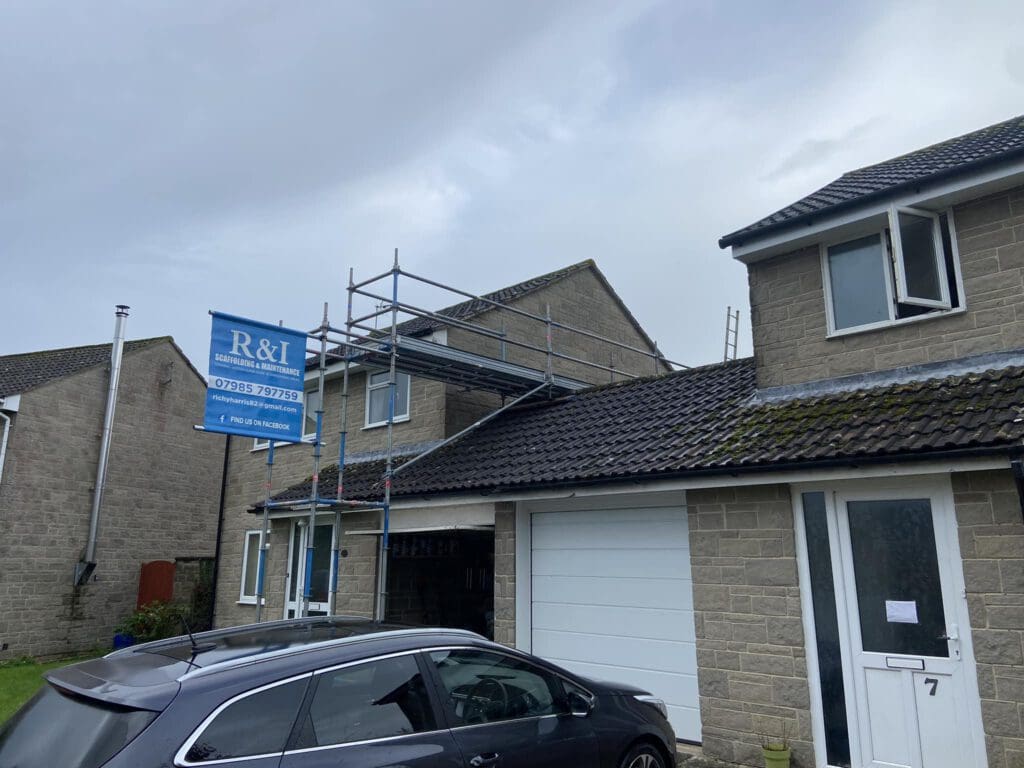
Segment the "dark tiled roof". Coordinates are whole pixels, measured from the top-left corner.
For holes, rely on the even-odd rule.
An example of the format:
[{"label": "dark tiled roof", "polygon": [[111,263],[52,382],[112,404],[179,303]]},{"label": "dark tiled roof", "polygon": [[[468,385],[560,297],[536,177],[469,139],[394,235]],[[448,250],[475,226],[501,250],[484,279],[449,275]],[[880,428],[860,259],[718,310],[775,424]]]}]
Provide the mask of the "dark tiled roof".
[{"label": "dark tiled roof", "polygon": [[[22,393],[55,379],[70,375],[91,367],[109,362],[111,355],[111,343],[0,356],[0,396]],[[126,342],[124,352],[131,352],[164,341],[173,342],[172,337],[167,336]]]},{"label": "dark tiled roof", "polygon": [[723,248],[791,226],[817,215],[834,213],[910,187],[972,172],[985,165],[1024,156],[1024,116],[1019,116],[995,125],[921,149],[881,163],[849,172],[824,187],[756,222],[721,238],[718,245]]},{"label": "dark tiled roof", "polygon": [[[484,490],[670,476],[704,472],[728,472],[831,461],[918,457],[967,449],[1007,450],[1024,446],[1024,366],[770,403],[754,402],[755,376],[753,360],[747,359],[595,388],[556,400],[512,410],[395,477],[395,495]],[[346,469],[347,497],[379,498],[383,462],[373,462]],[[308,483],[295,486],[285,495],[290,498],[308,497]],[[327,488],[335,487],[336,466],[322,473]]]}]

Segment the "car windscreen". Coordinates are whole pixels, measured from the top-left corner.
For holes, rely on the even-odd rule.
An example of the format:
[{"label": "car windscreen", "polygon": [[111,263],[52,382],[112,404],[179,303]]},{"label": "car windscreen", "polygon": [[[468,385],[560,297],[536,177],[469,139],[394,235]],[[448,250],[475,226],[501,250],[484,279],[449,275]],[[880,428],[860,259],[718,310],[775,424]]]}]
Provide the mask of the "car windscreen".
[{"label": "car windscreen", "polygon": [[0,768],[98,768],[137,736],[157,716],[155,712],[105,704],[92,699],[68,695],[48,685],[0,728]]}]

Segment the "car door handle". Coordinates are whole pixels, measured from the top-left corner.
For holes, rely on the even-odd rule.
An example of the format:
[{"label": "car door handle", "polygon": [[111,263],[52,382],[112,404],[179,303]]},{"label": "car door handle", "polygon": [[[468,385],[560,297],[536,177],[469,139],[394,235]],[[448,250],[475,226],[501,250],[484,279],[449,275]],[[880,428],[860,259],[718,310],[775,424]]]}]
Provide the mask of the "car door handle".
[{"label": "car door handle", "polygon": [[496,765],[500,757],[499,753],[490,753],[486,754],[481,754],[474,757],[469,761],[470,765],[474,768],[484,768],[487,766],[491,766]]}]

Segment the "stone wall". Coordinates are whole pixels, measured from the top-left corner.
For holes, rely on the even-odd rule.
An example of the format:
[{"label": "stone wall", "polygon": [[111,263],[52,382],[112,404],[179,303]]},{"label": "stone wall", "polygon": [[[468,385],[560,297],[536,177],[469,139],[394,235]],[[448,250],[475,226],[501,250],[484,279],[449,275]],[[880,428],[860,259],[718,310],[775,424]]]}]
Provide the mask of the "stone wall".
[{"label": "stone wall", "polygon": [[515,547],[516,515],[514,502],[499,502],[495,504],[494,565],[494,641],[515,648]]},{"label": "stone wall", "polygon": [[96,570],[90,583],[78,589],[72,585],[74,569],[86,546],[109,374],[108,366],[97,366],[25,392],[10,437],[0,494],[0,645],[0,660],[27,655],[42,657],[64,655],[110,645],[115,625],[135,608],[141,562],[214,556],[224,438],[195,431],[192,426],[202,422],[206,386],[168,340],[125,354],[110,453],[107,488],[99,524]]},{"label": "stone wall", "polygon": [[1024,526],[1021,517],[1021,505],[1010,471],[953,474],[952,480],[975,655],[989,768],[1015,768],[1024,765],[1024,651]]},{"label": "stone wall", "polygon": [[817,245],[748,266],[755,357],[760,387],[772,387],[958,358],[962,356],[1024,347],[1024,186],[953,208],[966,302],[966,312],[828,339],[820,253]]},{"label": "stone wall", "polygon": [[784,731],[792,743],[794,767],[813,768],[813,757],[809,697],[799,594],[792,510],[788,485],[687,491],[687,500],[692,562],[699,687],[704,754],[712,758],[749,765],[762,765],[761,736],[778,736]]}]

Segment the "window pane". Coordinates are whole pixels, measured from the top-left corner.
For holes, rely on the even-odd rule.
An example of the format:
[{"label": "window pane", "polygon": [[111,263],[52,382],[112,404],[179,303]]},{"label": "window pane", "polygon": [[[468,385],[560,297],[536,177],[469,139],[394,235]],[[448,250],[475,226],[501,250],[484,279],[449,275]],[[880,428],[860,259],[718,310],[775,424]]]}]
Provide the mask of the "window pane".
[{"label": "window pane", "polygon": [[848,768],[851,764],[848,723],[846,709],[837,611],[824,492],[810,492],[802,494],[803,509],[814,620],[826,746],[828,765]]},{"label": "window pane", "polygon": [[256,593],[256,587],[258,567],[259,545],[259,535],[250,533],[246,535],[246,553],[245,566],[246,570],[243,576],[243,595],[250,597],[254,597]]},{"label": "window pane", "polygon": [[456,720],[465,725],[513,719],[565,713],[567,709],[563,692],[557,678],[523,661],[495,653],[466,650],[432,652],[430,657],[440,675],[447,698],[446,704]]},{"label": "window pane", "polygon": [[331,550],[332,538],[332,525],[317,525],[315,529],[314,542],[313,568],[311,582],[311,602],[327,602],[329,595],[330,567],[332,554]]},{"label": "window pane", "polygon": [[301,748],[347,743],[434,730],[436,726],[425,685],[414,656],[402,656],[342,669],[319,676],[317,687],[299,742]]},{"label": "window pane", "polygon": [[308,677],[254,694],[233,703],[218,715],[189,750],[186,757],[188,761],[194,762],[283,752],[286,741],[291,731],[306,689]]},{"label": "window pane", "polygon": [[381,385],[386,385],[389,380],[389,371],[384,371],[382,372],[374,373],[370,374],[370,386]]},{"label": "window pane", "polygon": [[408,416],[409,402],[410,376],[406,374],[398,374],[396,380],[396,394],[395,417],[399,418]]},{"label": "window pane", "polygon": [[311,435],[316,433],[316,412],[320,406],[321,399],[319,391],[305,392],[305,417],[303,435]]},{"label": "window pane", "polygon": [[847,504],[863,647],[865,651],[948,657],[948,643],[940,639],[946,629],[930,501],[926,499],[906,500],[852,501]]},{"label": "window pane", "polygon": [[368,423],[373,424],[382,423],[387,420],[389,395],[389,388],[385,386],[380,388],[372,389],[368,391],[369,402]]},{"label": "window pane", "polygon": [[908,296],[902,298],[912,298],[942,301],[941,277],[935,251],[934,224],[932,219],[901,212],[898,215],[903,264]]},{"label": "window pane", "polygon": [[885,264],[880,236],[874,235],[827,248],[835,329],[843,329],[888,320],[889,316]]},{"label": "window pane", "polygon": [[296,524],[293,528],[293,535],[291,559],[290,582],[288,599],[292,601],[297,600],[297,588],[301,577],[299,568],[301,563],[305,564],[305,554],[301,547],[301,537],[302,527]]}]

